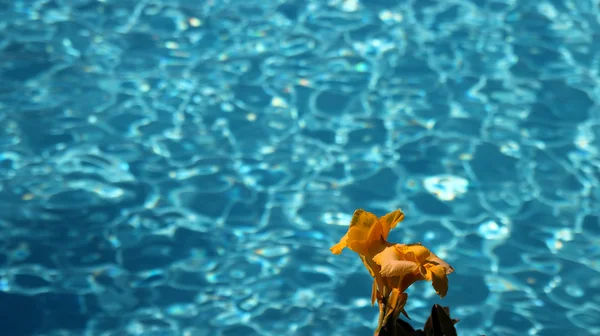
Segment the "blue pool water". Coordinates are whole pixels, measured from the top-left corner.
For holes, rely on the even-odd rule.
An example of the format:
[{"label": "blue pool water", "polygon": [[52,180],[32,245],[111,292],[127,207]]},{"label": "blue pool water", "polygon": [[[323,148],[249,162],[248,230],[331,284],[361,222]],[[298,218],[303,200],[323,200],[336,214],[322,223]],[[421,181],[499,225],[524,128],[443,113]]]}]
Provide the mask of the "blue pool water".
[{"label": "blue pool water", "polygon": [[119,336],[124,335],[372,335],[378,310],[370,305],[371,278],[355,254],[332,255],[329,249],[345,232],[354,209],[362,208],[380,215],[401,207],[407,218],[388,237],[392,242],[421,242],[454,266],[448,296],[439,300],[428,282],[411,286],[406,309],[417,327],[422,324],[434,302],[450,307],[460,335],[600,335],[600,11],[596,0],[552,1],[478,0],[429,1],[355,0],[8,0],[0,2],[0,329],[6,336],[39,335]]}]

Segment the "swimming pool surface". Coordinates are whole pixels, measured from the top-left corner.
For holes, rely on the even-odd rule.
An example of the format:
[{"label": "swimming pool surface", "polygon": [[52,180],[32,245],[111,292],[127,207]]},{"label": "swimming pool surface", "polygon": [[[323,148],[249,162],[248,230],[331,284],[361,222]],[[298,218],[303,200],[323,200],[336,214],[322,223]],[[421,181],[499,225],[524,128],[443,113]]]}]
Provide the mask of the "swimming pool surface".
[{"label": "swimming pool surface", "polygon": [[239,335],[372,335],[379,311],[369,303],[372,279],[352,251],[335,257],[328,249],[345,233],[354,209],[363,208],[380,216],[401,207],[407,218],[389,236],[395,242],[422,242],[454,267],[448,295],[441,301],[427,282],[410,287],[407,310],[416,326],[422,325],[434,302],[450,307],[460,335],[599,335],[600,329],[600,11],[598,1],[430,0],[313,1],[253,0],[0,0],[0,331],[6,336]]}]

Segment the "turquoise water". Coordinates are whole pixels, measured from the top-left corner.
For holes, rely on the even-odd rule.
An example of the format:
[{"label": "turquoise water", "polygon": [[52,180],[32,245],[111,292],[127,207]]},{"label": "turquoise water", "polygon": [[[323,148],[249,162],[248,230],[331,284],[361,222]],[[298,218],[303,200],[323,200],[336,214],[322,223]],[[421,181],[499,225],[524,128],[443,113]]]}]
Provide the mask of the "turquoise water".
[{"label": "turquoise water", "polygon": [[333,256],[328,249],[344,234],[354,209],[362,208],[380,215],[401,207],[407,218],[388,237],[395,242],[421,242],[453,265],[448,296],[440,300],[426,282],[410,287],[407,310],[416,326],[421,326],[434,302],[450,307],[460,335],[600,335],[600,156],[600,10],[596,1],[403,1],[99,0],[13,0],[0,2],[0,328],[2,335],[75,335],[98,336],[145,335],[372,335],[378,312],[369,302],[372,280],[355,253]]}]

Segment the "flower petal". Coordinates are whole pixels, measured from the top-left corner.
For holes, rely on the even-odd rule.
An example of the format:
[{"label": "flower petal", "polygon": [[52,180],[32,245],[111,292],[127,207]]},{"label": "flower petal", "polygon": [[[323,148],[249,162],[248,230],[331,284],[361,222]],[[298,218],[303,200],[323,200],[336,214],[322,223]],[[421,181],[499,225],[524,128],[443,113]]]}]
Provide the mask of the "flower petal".
[{"label": "flower petal", "polygon": [[387,277],[399,276],[401,277],[411,273],[417,270],[419,265],[411,261],[403,260],[402,259],[395,246],[395,245],[386,247],[381,253],[379,253],[372,258],[374,262],[381,266],[380,275]]},{"label": "flower petal", "polygon": [[357,209],[354,213],[350,223],[349,227],[352,234],[348,237],[355,240],[365,240],[368,238],[368,234],[372,226],[378,221],[377,217],[373,214],[362,209]]},{"label": "flower petal", "polygon": [[415,243],[417,244],[409,244],[407,245],[408,251],[412,252],[419,263],[422,264],[426,262],[431,254],[431,252],[425,247],[419,243]]},{"label": "flower petal", "polygon": [[348,241],[348,234],[347,234],[343,236],[338,243],[331,247],[330,250],[333,254],[341,254],[342,250],[346,247],[347,247]]},{"label": "flower petal", "polygon": [[425,280],[425,278],[422,274],[418,273],[410,273],[403,277],[402,278],[398,287],[400,291],[404,292],[405,291],[414,283],[418,281]]},{"label": "flower petal", "polygon": [[427,276],[428,280],[432,280],[432,285],[438,295],[442,298],[447,294],[448,288],[448,281],[446,273],[447,271],[445,267],[441,266],[434,266],[429,268]]},{"label": "flower petal", "polygon": [[418,268],[418,264],[409,261],[401,260],[391,260],[384,263],[380,272],[382,276],[390,277],[397,276],[402,277],[412,273]]},{"label": "flower petal", "polygon": [[451,265],[446,262],[433,253],[430,253],[430,254],[427,259],[428,263],[441,266],[445,268],[446,274],[451,274],[454,270]]},{"label": "flower petal", "polygon": [[335,254],[340,254],[343,249],[347,247],[360,254],[364,254],[365,249],[369,247],[370,242],[381,241],[385,241],[391,229],[395,227],[404,218],[404,214],[399,209],[389,213],[378,219],[374,214],[358,208],[354,213],[346,234],[339,242],[330,248],[331,252]]},{"label": "flower petal", "polygon": [[[379,222],[377,218],[374,214],[367,212],[362,209],[357,209],[354,213],[353,217],[349,225],[347,233],[342,238],[339,242],[330,248],[331,252],[335,254],[340,254],[344,248],[348,247],[358,253],[361,253],[352,246],[357,246],[356,242],[363,242],[357,245],[364,245],[368,240],[374,226]],[[379,224],[377,230],[381,231],[381,224]]]},{"label": "flower petal", "polygon": [[392,229],[400,222],[404,219],[404,213],[400,210],[402,209],[398,209],[385,215],[379,218],[380,223],[381,222],[383,230],[383,239],[387,239],[390,230]]},{"label": "flower petal", "polygon": [[362,261],[364,265],[367,269],[372,277],[375,277],[375,272],[372,268],[371,266],[368,262],[366,258],[362,255],[360,255],[361,261]]}]

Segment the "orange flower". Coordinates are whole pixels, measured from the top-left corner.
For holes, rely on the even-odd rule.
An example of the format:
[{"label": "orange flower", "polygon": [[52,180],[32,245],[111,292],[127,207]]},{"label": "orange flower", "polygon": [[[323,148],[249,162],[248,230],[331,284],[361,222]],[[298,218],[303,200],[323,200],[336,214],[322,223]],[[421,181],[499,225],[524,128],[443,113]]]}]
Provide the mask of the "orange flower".
[{"label": "orange flower", "polygon": [[393,287],[388,278],[384,278],[380,275],[381,267],[372,259],[378,254],[382,252],[387,247],[393,245],[386,241],[389,231],[405,218],[403,212],[399,209],[379,218],[372,214],[361,209],[355,211],[347,232],[345,236],[335,245],[331,249],[332,253],[336,254],[340,254],[345,247],[347,247],[360,255],[362,261],[370,273],[375,279],[372,295],[372,303],[374,303],[377,296],[377,290],[384,297],[388,297]]},{"label": "orange flower", "polygon": [[431,281],[434,288],[440,297],[444,297],[448,289],[447,275],[453,272],[453,268],[426,248],[420,244],[394,244],[387,241],[389,231],[405,218],[403,212],[399,209],[378,218],[371,213],[358,208],[354,214],[346,234],[338,243],[331,248],[332,253],[339,255],[346,246],[357,253],[370,273],[374,278],[372,293],[372,304],[376,299],[379,303],[381,312],[378,330],[391,318],[395,321],[400,313],[406,314],[404,308],[407,298],[406,289],[415,282],[421,280]]},{"label": "orange flower", "polygon": [[414,244],[397,244],[387,247],[381,252],[373,257],[373,261],[381,267],[380,274],[384,277],[399,277],[399,282],[396,288],[403,292],[413,283],[420,280],[426,280],[431,282],[438,295],[442,298],[446,295],[448,288],[448,282],[447,275],[453,272],[453,268],[447,263],[428,250],[427,248],[418,243]]}]

